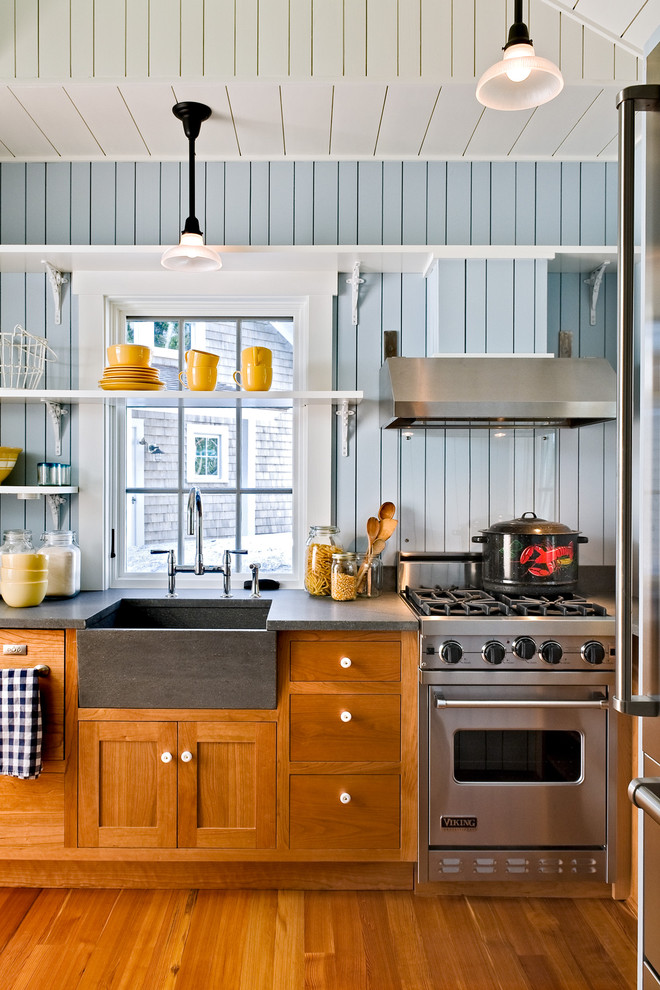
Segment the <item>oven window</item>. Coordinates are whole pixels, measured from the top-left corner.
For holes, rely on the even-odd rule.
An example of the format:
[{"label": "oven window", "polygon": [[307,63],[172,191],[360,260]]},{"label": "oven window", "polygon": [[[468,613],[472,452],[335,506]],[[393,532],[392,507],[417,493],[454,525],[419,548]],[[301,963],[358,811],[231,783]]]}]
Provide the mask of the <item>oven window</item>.
[{"label": "oven window", "polygon": [[454,735],[454,777],[457,782],[508,783],[560,783],[577,782],[582,779],[582,753],[581,734],[576,731],[534,730],[459,730]]}]

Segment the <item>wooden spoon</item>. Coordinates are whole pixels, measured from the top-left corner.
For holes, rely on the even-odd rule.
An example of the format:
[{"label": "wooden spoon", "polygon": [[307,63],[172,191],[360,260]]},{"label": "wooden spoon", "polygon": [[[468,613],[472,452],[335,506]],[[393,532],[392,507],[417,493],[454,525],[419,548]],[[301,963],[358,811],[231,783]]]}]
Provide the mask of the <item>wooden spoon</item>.
[{"label": "wooden spoon", "polygon": [[391,518],[394,516],[396,509],[394,503],[390,501],[386,501],[381,505],[378,513],[379,519]]},{"label": "wooden spoon", "polygon": [[376,556],[378,554],[382,552],[386,545],[386,540],[378,538],[373,542],[372,549],[372,556]]},{"label": "wooden spoon", "polygon": [[381,524],[379,519],[375,517],[369,517],[367,521],[366,527],[368,539],[368,551],[369,555],[372,551],[373,542],[379,534],[379,529]]},{"label": "wooden spoon", "polygon": [[380,522],[377,534],[377,539],[384,541],[388,540],[394,532],[398,524],[398,520],[388,517],[384,517]]}]

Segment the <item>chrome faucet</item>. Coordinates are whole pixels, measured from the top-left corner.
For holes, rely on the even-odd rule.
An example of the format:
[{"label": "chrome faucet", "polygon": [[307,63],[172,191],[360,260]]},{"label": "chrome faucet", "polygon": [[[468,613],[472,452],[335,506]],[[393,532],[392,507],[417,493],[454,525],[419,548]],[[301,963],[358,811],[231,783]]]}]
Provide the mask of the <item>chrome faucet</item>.
[{"label": "chrome faucet", "polygon": [[188,535],[195,535],[196,539],[196,544],[194,564],[193,570],[196,575],[202,575],[205,571],[203,560],[203,514],[201,493],[199,487],[193,486],[190,490],[188,499],[187,512],[187,531]]},{"label": "chrome faucet", "polygon": [[227,598],[232,597],[230,589],[231,571],[231,554],[247,554],[247,550],[240,549],[228,550],[228,549],[224,551],[223,563],[224,567],[222,568],[218,568],[223,574],[223,593],[222,597]]}]

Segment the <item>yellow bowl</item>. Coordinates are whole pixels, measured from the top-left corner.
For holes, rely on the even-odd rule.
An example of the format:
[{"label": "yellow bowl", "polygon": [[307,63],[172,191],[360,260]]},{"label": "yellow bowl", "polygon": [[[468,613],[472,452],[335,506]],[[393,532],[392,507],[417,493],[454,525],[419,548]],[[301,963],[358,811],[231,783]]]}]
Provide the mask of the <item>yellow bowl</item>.
[{"label": "yellow bowl", "polygon": [[0,446],[0,484],[6,479],[13,469],[19,454],[22,452],[22,448],[17,448]]},{"label": "yellow bowl", "polygon": [[3,568],[13,568],[14,570],[25,569],[40,568],[47,565],[47,560],[43,554],[39,554],[35,552],[20,552],[16,553],[4,553],[0,554],[0,560]]},{"label": "yellow bowl", "polygon": [[129,365],[147,367],[150,365],[151,355],[151,351],[149,347],[135,344],[118,344],[107,347],[107,356],[109,365]]},{"label": "yellow bowl", "polygon": [[48,567],[42,567],[44,568],[24,569],[15,570],[11,568],[3,568],[1,573],[0,580],[10,582],[19,583],[46,580],[48,576]]},{"label": "yellow bowl", "polygon": [[31,607],[39,605],[43,600],[46,593],[48,582],[47,580],[17,583],[0,580],[0,593],[6,604],[12,607]]}]

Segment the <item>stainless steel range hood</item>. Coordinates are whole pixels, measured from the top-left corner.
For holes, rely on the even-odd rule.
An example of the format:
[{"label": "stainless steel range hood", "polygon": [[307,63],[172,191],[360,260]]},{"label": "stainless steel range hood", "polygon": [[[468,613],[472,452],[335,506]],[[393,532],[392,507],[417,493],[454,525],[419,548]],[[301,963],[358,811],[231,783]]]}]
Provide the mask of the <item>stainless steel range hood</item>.
[{"label": "stainless steel range hood", "polygon": [[393,357],[386,360],[380,371],[380,425],[388,429],[497,427],[576,427],[616,419],[616,375],[608,361],[602,358],[573,358],[451,355],[442,357],[420,358]]}]

